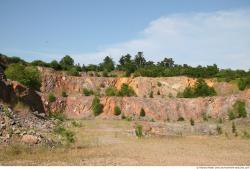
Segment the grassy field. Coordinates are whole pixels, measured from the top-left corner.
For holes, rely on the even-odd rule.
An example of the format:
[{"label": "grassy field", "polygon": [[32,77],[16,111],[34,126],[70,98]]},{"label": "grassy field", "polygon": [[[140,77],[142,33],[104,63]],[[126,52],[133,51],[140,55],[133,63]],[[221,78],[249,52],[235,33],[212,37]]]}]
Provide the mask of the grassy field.
[{"label": "grassy field", "polygon": [[[250,139],[244,139],[240,136],[236,137],[223,135],[217,136],[180,136],[158,137],[146,137],[139,139],[132,134],[131,135],[132,127],[131,122],[114,120],[80,120],[81,125],[75,126],[69,121],[66,125],[71,130],[76,133],[76,142],[68,147],[61,147],[50,149],[44,146],[30,147],[22,145],[2,146],[0,148],[0,164],[3,165],[250,165]],[[230,133],[231,124],[225,124],[226,129]]]}]

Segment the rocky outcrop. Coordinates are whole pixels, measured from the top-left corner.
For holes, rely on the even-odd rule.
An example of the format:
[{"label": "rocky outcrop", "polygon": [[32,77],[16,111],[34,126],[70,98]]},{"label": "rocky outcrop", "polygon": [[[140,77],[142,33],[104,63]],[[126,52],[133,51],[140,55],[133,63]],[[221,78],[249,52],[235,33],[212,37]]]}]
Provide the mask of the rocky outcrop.
[{"label": "rocky outcrop", "polygon": [[[175,97],[179,91],[184,91],[185,87],[194,85],[196,79],[182,76],[176,77],[161,77],[157,78],[141,77],[130,78],[122,77],[94,77],[84,76],[80,77],[70,76],[67,75],[63,72],[54,71],[53,69],[45,68],[38,68],[42,73],[42,86],[41,91],[47,93],[52,92],[59,96],[63,92],[61,91],[66,91],[70,95],[82,95],[83,88],[87,88],[97,92],[101,95],[105,95],[105,90],[107,87],[114,86],[119,90],[123,83],[127,83],[133,88],[135,92],[138,97],[148,97],[152,91],[155,98],[168,98]],[[214,79],[205,79],[209,86],[214,86],[216,90],[219,95],[227,95],[234,94],[238,92],[236,85],[222,82],[218,82]]]},{"label": "rocky outcrop", "polygon": [[38,92],[26,87],[18,82],[6,80],[0,80],[0,99],[5,102],[9,104],[14,105],[19,102],[21,102],[28,106],[31,110],[32,111],[37,111],[40,113],[44,113],[45,111],[43,103],[39,92]]},{"label": "rocky outcrop", "polygon": [[[188,119],[192,118],[198,121],[205,114],[212,118],[227,118],[228,111],[231,109],[236,100],[244,100],[246,103],[246,108],[249,113],[250,107],[250,90],[237,94],[226,96],[207,97],[203,98],[202,97],[189,99],[181,98],[152,98],[130,97],[102,97],[100,102],[104,105],[103,112],[98,118],[117,118],[114,114],[114,107],[119,106],[123,114],[127,117],[139,118],[141,109],[144,108],[147,120],[156,120],[165,121],[169,119],[176,121],[179,117],[183,117],[184,119]],[[66,115],[70,118],[86,118],[93,117],[91,106],[93,96],[70,96],[63,99],[58,98],[62,103],[57,105],[58,102],[54,102],[53,105],[54,111],[62,107],[59,105],[64,105],[64,111]]]}]

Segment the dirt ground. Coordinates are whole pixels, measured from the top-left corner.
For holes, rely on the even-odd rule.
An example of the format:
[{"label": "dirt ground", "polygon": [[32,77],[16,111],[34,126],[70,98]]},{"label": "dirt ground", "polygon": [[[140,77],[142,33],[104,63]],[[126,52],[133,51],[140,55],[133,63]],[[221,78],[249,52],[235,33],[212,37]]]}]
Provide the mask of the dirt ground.
[{"label": "dirt ground", "polygon": [[81,120],[81,127],[73,127],[69,125],[70,129],[76,133],[76,142],[69,147],[62,147],[51,149],[43,146],[31,147],[14,145],[6,147],[7,146],[0,146],[0,165],[151,165],[180,165],[207,165],[250,165],[250,140],[239,137],[228,137],[223,134],[219,136],[188,136],[146,137],[139,139],[132,134],[131,122],[119,120]]}]

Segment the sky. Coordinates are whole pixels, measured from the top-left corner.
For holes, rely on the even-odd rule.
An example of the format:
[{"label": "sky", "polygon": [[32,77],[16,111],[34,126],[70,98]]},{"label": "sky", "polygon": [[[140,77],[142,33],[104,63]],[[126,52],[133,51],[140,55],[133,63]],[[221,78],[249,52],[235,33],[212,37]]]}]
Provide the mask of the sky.
[{"label": "sky", "polygon": [[105,56],[109,55],[117,62],[121,56],[129,53],[133,56],[139,51],[144,52],[145,58],[156,62],[163,60],[164,57],[172,57],[178,65],[186,63],[193,66],[202,65],[210,65],[215,63],[221,68],[243,69],[247,70],[250,69],[250,0],[244,0],[133,0],[34,0],[0,0],[0,53],[10,56],[18,56],[28,61],[40,59],[49,62],[54,59],[59,60],[65,55],[69,55],[74,59],[76,63],[85,64],[96,64],[101,62]]}]

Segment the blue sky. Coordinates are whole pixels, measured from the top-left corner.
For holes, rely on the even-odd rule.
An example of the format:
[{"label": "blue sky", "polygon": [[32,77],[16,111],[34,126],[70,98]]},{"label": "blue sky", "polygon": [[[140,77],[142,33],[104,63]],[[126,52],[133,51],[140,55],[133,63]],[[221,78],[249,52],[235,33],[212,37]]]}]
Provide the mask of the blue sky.
[{"label": "blue sky", "polygon": [[250,69],[250,0],[211,0],[207,1],[197,0],[87,0],[0,0],[0,19],[1,23],[0,34],[0,53],[6,54],[12,56],[18,56],[30,61],[36,59],[42,59],[48,61],[54,59],[58,59],[67,54],[71,55],[77,62],[88,64],[101,62],[105,55],[111,55],[117,61],[122,54],[131,53],[133,56],[138,51],[144,51],[145,57],[154,61],[158,61],[167,56],[173,57],[178,64],[187,63],[192,65],[196,65],[200,64],[204,65],[216,63],[223,68],[233,68]]}]

